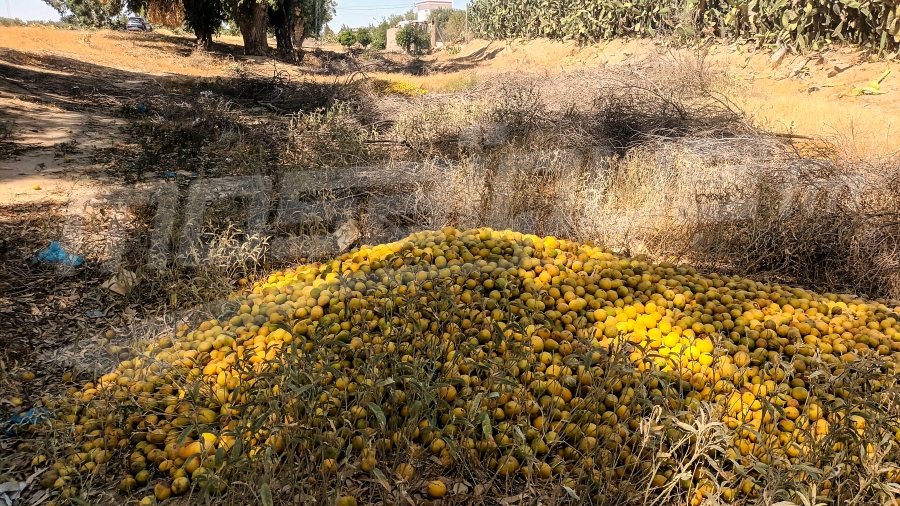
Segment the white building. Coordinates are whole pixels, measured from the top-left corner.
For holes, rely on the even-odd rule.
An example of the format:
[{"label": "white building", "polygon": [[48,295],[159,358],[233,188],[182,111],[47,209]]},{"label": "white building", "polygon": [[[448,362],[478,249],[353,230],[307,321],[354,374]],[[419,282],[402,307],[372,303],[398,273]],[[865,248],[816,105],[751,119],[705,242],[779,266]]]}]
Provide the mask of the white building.
[{"label": "white building", "polygon": [[425,0],[416,3],[417,16],[417,20],[421,22],[425,22],[432,11],[439,9],[453,9],[453,4],[452,0]]}]

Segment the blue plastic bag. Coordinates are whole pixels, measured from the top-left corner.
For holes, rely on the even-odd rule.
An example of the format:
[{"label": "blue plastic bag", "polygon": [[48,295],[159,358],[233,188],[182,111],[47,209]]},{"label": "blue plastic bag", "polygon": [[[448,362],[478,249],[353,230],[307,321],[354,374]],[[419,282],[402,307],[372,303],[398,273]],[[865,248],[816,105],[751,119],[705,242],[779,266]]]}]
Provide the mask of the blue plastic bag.
[{"label": "blue plastic bag", "polygon": [[60,263],[76,267],[81,266],[84,261],[81,257],[64,251],[58,241],[52,241],[49,247],[39,253],[37,257],[33,261],[33,263]]},{"label": "blue plastic bag", "polygon": [[50,411],[44,408],[34,408],[23,414],[14,414],[8,423],[11,426],[5,430],[6,435],[13,435],[15,426],[18,425],[28,425],[42,423],[49,419]]}]

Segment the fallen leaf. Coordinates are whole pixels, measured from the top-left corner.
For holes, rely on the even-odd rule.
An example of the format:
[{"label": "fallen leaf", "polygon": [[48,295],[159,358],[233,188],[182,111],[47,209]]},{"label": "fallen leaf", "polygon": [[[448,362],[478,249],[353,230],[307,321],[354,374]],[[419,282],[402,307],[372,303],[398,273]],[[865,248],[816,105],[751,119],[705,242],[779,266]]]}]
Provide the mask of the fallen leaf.
[{"label": "fallen leaf", "polygon": [[[28,506],[36,506],[41,504],[45,504],[51,492],[47,489],[41,489],[39,492],[32,496],[31,500],[28,504]],[[99,470],[99,467],[95,468]]]},{"label": "fallen leaf", "polygon": [[512,496],[501,499],[498,502],[504,505],[510,505],[518,503],[522,501],[527,496],[524,492],[515,496]]},{"label": "fallen leaf", "polygon": [[336,241],[340,251],[344,251],[351,245],[359,239],[360,233],[356,221],[351,219],[342,225],[334,234]]},{"label": "fallen leaf", "polygon": [[788,49],[787,46],[781,46],[772,56],[770,61],[774,64],[778,64],[781,60],[787,53]]},{"label": "fallen leaf", "polygon": [[140,281],[134,272],[127,270],[122,270],[102,285],[102,288],[107,289],[114,293],[124,296],[130,294],[133,289]]},{"label": "fallen leaf", "polygon": [[458,482],[453,486],[453,490],[452,490],[454,495],[464,494],[468,492],[468,488],[464,483]]}]

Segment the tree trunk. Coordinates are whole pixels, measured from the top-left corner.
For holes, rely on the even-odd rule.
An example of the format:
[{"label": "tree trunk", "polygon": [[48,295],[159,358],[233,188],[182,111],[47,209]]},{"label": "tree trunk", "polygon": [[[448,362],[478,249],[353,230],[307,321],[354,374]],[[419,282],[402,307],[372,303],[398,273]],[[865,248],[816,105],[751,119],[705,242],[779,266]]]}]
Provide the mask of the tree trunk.
[{"label": "tree trunk", "polygon": [[267,5],[264,0],[245,0],[238,8],[237,23],[242,35],[246,55],[266,55],[268,51],[267,35],[266,31],[268,18],[267,13]]},{"label": "tree trunk", "polygon": [[204,49],[209,49],[212,44],[212,34],[210,33],[200,34],[202,33],[196,33],[197,41],[198,46]]},{"label": "tree trunk", "polygon": [[299,5],[293,7],[294,16],[292,29],[293,33],[292,34],[294,47],[302,51],[302,46],[306,36],[306,32],[305,25],[306,19]]},{"label": "tree trunk", "polygon": [[268,12],[270,24],[274,27],[276,42],[278,51],[284,56],[293,59],[292,20],[293,0],[279,0],[274,7],[270,7]]}]

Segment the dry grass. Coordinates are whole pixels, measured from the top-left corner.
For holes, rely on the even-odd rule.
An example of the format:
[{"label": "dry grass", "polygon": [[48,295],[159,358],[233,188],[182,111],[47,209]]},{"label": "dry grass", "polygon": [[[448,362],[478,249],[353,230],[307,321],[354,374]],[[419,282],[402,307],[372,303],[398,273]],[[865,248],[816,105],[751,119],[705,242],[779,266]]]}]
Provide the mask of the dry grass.
[{"label": "dry grass", "polygon": [[[890,63],[883,61],[864,61],[850,48],[832,48],[811,59],[790,54],[774,68],[766,51],[752,51],[751,47],[734,47],[714,45],[710,49],[710,63],[727,77],[716,86],[730,98],[761,128],[772,133],[788,133],[828,139],[852,149],[859,155],[889,155],[900,150],[892,119],[900,113],[899,103],[891,91],[899,78],[895,71],[883,84],[886,96],[852,96],[852,90],[878,77]],[[373,78],[405,82],[433,93],[450,93],[467,90],[507,72],[522,69],[538,69],[547,75],[617,66],[668,53],[664,41],[613,41],[581,48],[569,43],[536,40],[503,42],[472,41],[459,54],[437,53],[408,68],[408,58],[390,55],[381,58],[401,62],[387,69],[376,61],[363,59],[358,65],[335,68],[345,76],[357,70],[365,70]],[[261,74],[270,73],[271,63],[241,56],[240,37],[224,36],[217,39],[217,50],[231,56],[212,56],[194,51],[191,37],[160,30],[152,34],[131,34],[107,31],[83,32],[42,27],[3,27],[0,47],[22,49],[41,54],[53,53],[122,70],[137,71],[151,75],[171,74],[201,77],[226,76],[233,61]],[[316,69],[303,63],[299,66],[285,64],[281,67],[296,78],[306,77],[320,83],[332,83],[335,76],[308,72]],[[335,45],[323,45],[322,49],[342,55],[343,49]],[[805,62],[804,72],[791,77],[792,71]],[[835,67],[846,69],[835,76],[828,77]]]},{"label": "dry grass", "polygon": [[191,36],[166,33],[131,33],[105,30],[97,31],[83,31],[30,27],[0,27],[0,47],[15,50],[25,50],[36,56],[70,57],[69,70],[77,70],[78,61],[126,71],[134,71],[151,76],[178,74],[205,77],[221,75],[228,59],[193,51],[193,42]]},{"label": "dry grass", "polygon": [[794,82],[777,82],[768,84],[739,84],[726,91],[760,129],[772,133],[797,135],[826,140],[854,156],[866,157],[875,156],[895,156],[900,148],[896,141],[898,125],[892,112],[897,106],[892,98],[882,96],[864,97],[836,96],[847,92],[845,88],[825,88],[814,94],[804,92],[801,84]]}]

